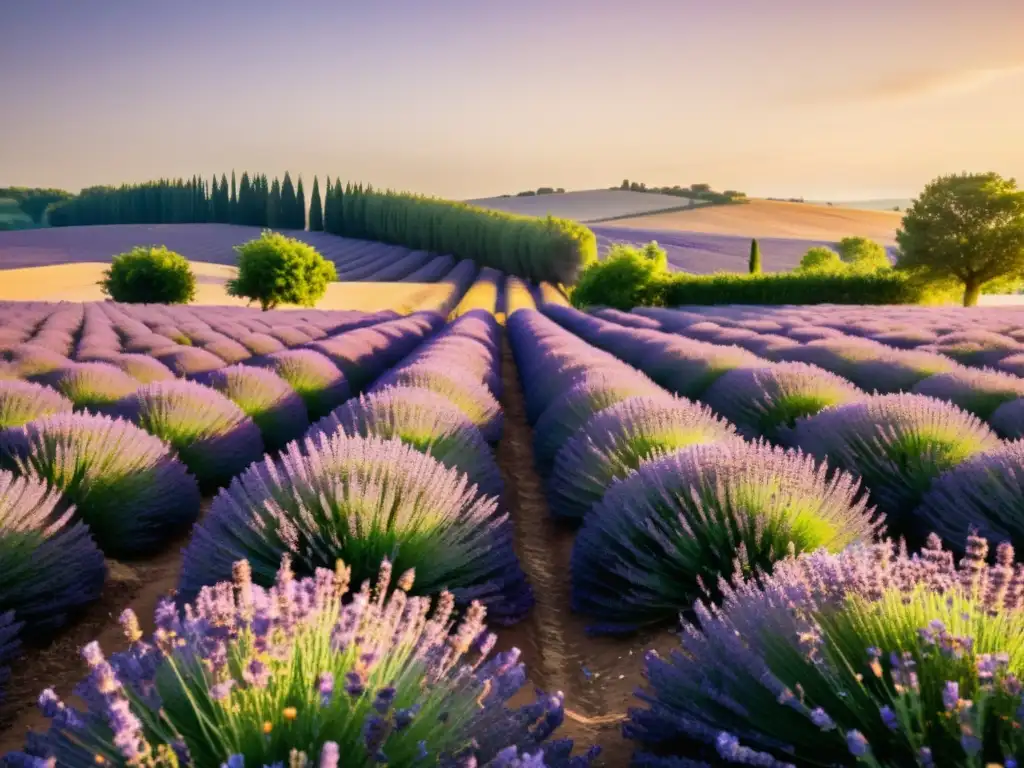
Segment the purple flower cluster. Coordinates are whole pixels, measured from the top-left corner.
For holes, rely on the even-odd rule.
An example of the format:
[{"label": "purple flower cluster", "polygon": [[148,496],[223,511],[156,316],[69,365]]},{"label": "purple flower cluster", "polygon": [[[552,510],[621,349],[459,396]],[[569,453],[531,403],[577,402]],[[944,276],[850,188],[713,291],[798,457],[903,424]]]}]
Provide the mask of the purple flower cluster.
[{"label": "purple flower cluster", "polygon": [[134,394],[121,400],[116,407],[116,413],[129,419],[150,433],[167,442],[204,488],[221,487],[264,454],[264,446],[259,428],[241,408],[218,391],[191,381],[175,380],[150,384],[138,388]]},{"label": "purple flower cluster", "polygon": [[121,368],[107,362],[87,362],[73,364],[37,378],[37,380],[50,386],[69,399],[77,410],[104,411],[122,398],[132,394],[140,383]]},{"label": "purple flower cluster", "polygon": [[[460,766],[585,768],[598,750],[571,758],[572,741],[551,738],[565,716],[561,694],[539,694],[534,702],[512,709],[507,703],[527,679],[516,648],[492,656],[496,638],[485,631],[483,605],[470,603],[458,624],[453,618],[454,597],[445,591],[433,607],[428,598],[409,596],[415,574],[398,571],[387,559],[378,565],[379,579],[350,594],[351,569],[339,560],[332,569],[319,568],[308,578],[296,579],[286,558],[267,589],[253,583],[247,562],[239,560],[232,568],[233,581],[204,588],[181,614],[169,600],[158,605],[153,638],[144,641],[136,616],[128,610],[121,617],[130,648],[107,659],[95,642],[82,649],[91,673],[76,690],[88,708],[77,712],[48,689],[40,696],[39,706],[51,722],[48,732],[30,737],[25,750],[5,757],[11,766],[55,764],[75,768],[104,764],[207,766],[310,765],[313,759],[326,768],[350,763],[369,764]],[[392,573],[402,573],[391,591]]]},{"label": "purple flower cluster", "polygon": [[40,418],[17,428],[9,428],[0,432],[0,461],[13,466],[23,475],[38,478],[61,492],[68,502],[75,505],[77,517],[85,522],[103,551],[109,555],[137,555],[161,547],[172,533],[192,523],[198,515],[200,502],[199,490],[194,479],[174,456],[164,442],[128,422],[99,415],[64,413]]},{"label": "purple flower cluster", "polygon": [[719,583],[731,576],[748,577],[770,571],[772,563],[788,554],[824,548],[836,552],[853,543],[873,542],[882,524],[867,506],[856,480],[844,472],[831,474],[809,456],[764,444],[733,443],[698,445],[644,465],[637,472],[612,485],[588,515],[576,539],[572,557],[572,608],[596,618],[602,631],[630,630],[641,624],[670,622],[700,597],[719,595]]},{"label": "purple flower cluster", "polygon": [[532,596],[513,549],[511,525],[494,498],[482,496],[464,475],[399,440],[356,437],[339,432],[289,444],[276,463],[268,458],[252,466],[216,497],[207,515],[196,525],[184,555],[179,591],[182,600],[191,600],[202,587],[226,578],[235,559],[249,559],[257,583],[268,584],[282,555],[289,553],[305,575],[343,558],[352,568],[358,580],[367,577],[382,557],[393,557],[397,568],[417,568],[419,586],[429,594],[448,587],[462,605],[479,599],[499,622],[519,620],[532,605]]},{"label": "purple flower cluster", "polygon": [[1010,374],[988,369],[961,368],[955,371],[934,375],[920,381],[912,390],[916,393],[926,395],[951,402],[987,421],[1002,404],[1024,397],[1024,379]]},{"label": "purple flower cluster", "polygon": [[74,508],[62,503],[61,495],[41,480],[31,477],[18,477],[9,472],[0,470],[0,613],[13,611],[18,621],[25,624],[24,633],[46,638],[48,633],[64,624],[71,613],[99,597],[106,571],[103,555],[94,542],[86,525],[75,519]]},{"label": "purple flower cluster", "polygon": [[812,417],[798,421],[792,435],[793,444],[821,459],[827,459],[832,465],[861,477],[875,504],[887,516],[887,525],[892,533],[919,539],[928,532],[912,514],[933,480],[941,474],[971,457],[999,446],[1001,442],[992,431],[974,416],[949,403],[919,394],[898,394],[872,397],[849,404],[827,409]]},{"label": "purple flower cluster", "polygon": [[919,555],[896,552],[892,542],[849,548],[836,555],[821,551],[777,562],[771,576],[727,586],[721,607],[698,601],[693,622],[684,624],[680,649],[665,659],[650,651],[646,659],[646,688],[638,695],[645,706],[631,710],[625,734],[639,743],[638,764],[661,768],[678,765],[674,756],[769,766],[853,765],[859,760],[878,766],[960,766],[988,764],[1015,765],[1024,755],[1024,740],[1021,675],[1024,671],[1024,568],[1013,565],[1014,551],[1005,543],[997,549],[994,565],[987,565],[988,543],[972,536],[959,567],[933,536]]},{"label": "purple flower cluster", "polygon": [[51,388],[39,384],[13,379],[15,380],[0,380],[0,429],[21,426],[33,420],[44,416],[72,411],[73,406],[72,402]]},{"label": "purple flower cluster", "polygon": [[265,447],[269,450],[277,450],[304,433],[309,423],[306,407],[302,399],[286,381],[269,369],[235,364],[203,375],[199,380],[235,403],[259,428]]},{"label": "purple flower cluster", "polygon": [[311,349],[290,349],[247,361],[251,365],[271,370],[288,383],[302,399],[306,407],[310,421],[323,417],[351,396],[351,390],[345,377],[329,358]]}]

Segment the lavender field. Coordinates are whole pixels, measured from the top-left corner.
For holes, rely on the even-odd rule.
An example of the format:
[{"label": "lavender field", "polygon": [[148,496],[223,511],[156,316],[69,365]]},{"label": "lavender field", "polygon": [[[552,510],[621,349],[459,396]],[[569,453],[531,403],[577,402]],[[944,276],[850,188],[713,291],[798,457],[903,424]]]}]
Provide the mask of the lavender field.
[{"label": "lavender field", "polygon": [[[670,230],[648,230],[596,225],[591,227],[597,236],[600,253],[604,254],[615,244],[639,246],[655,240],[666,251],[670,269],[698,274],[709,274],[717,271],[747,272],[751,241],[749,237]],[[815,246],[834,247],[836,243],[831,241],[781,238],[758,238],[765,271],[787,271],[797,267],[808,249]],[[895,258],[895,248],[889,247],[890,254]]]}]

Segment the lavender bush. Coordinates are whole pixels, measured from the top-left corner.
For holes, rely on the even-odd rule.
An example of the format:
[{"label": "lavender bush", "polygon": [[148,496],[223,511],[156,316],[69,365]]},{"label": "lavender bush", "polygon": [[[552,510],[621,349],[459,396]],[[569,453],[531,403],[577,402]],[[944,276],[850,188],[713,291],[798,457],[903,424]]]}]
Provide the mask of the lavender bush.
[{"label": "lavender bush", "polygon": [[849,403],[863,398],[867,395],[845,379],[816,367],[802,363],[784,363],[762,368],[738,368],[723,374],[707,391],[702,399],[715,411],[736,425],[741,435],[750,438],[762,436],[773,441],[783,440],[798,419],[816,414],[825,408]]},{"label": "lavender bush", "polygon": [[70,614],[99,597],[106,573],[104,558],[84,524],[74,520],[74,509],[63,504],[59,493],[34,477],[21,478],[0,469],[0,613],[11,611],[32,635],[48,639],[49,633],[63,625]]},{"label": "lavender bush", "polygon": [[461,605],[480,599],[496,619],[507,622],[520,619],[532,604],[531,593],[513,550],[511,526],[494,499],[480,496],[461,473],[397,440],[355,437],[339,433],[289,444],[276,464],[268,460],[255,464],[215,498],[209,512],[195,528],[184,556],[179,590],[183,601],[192,599],[201,587],[224,579],[235,559],[248,558],[258,584],[269,585],[282,554],[290,553],[299,571],[307,575],[342,558],[351,566],[358,581],[369,576],[383,556],[393,557],[397,568],[417,568],[420,588],[427,594],[450,588]]},{"label": "lavender bush", "polygon": [[998,547],[995,566],[986,566],[987,543],[972,537],[959,567],[934,537],[919,555],[896,554],[891,543],[851,548],[839,554],[818,552],[776,564],[773,575],[762,582],[737,583],[727,590],[722,608],[698,602],[695,622],[684,625],[680,650],[665,659],[649,652],[646,661],[647,687],[638,696],[648,706],[632,710],[625,734],[639,743],[635,764],[652,768],[729,763],[768,766],[846,766],[959,768],[989,765],[1012,766],[1024,758],[1020,676],[1024,671],[1024,620],[1020,588],[1024,574],[1008,544]]},{"label": "lavender bush", "polygon": [[174,373],[160,362],[146,355],[125,353],[111,357],[107,361],[124,371],[138,382],[144,384],[171,379],[175,378]]},{"label": "lavender bush", "polygon": [[73,363],[42,377],[40,381],[49,385],[69,399],[77,410],[101,411],[108,408],[122,398],[131,394],[138,388],[139,382],[120,368],[105,362]]},{"label": "lavender bush", "polygon": [[341,372],[326,356],[309,349],[300,349],[278,352],[259,358],[253,358],[246,362],[251,365],[269,368],[288,383],[302,399],[306,406],[309,419],[313,421],[327,415],[331,411],[351,396],[349,385]]},{"label": "lavender bush", "polygon": [[193,522],[198,517],[200,497],[195,481],[162,441],[126,421],[99,415],[63,413],[40,418],[21,427],[4,429],[0,434],[0,460],[15,467],[22,475],[38,478],[61,492],[67,501],[76,506],[76,517],[85,521],[97,542],[106,554],[115,556],[144,554],[161,547],[172,534]]},{"label": "lavender bush", "polygon": [[444,396],[470,419],[487,442],[496,443],[500,438],[503,425],[503,415],[500,405],[486,386],[470,376],[450,367],[445,368],[432,364],[419,363],[393,370],[380,378],[370,387],[370,392],[376,392],[388,387],[405,387],[422,388]]},{"label": "lavender bush", "polygon": [[793,435],[793,443],[808,452],[862,478],[874,502],[887,517],[887,524],[891,533],[916,537],[928,533],[911,517],[923,494],[938,475],[977,454],[996,448],[1001,443],[994,433],[974,416],[949,403],[921,395],[899,394],[870,397],[861,401],[829,409],[797,423]]},{"label": "lavender bush", "polygon": [[989,419],[989,423],[998,434],[1005,438],[1015,440],[1024,438],[1024,398],[1019,398],[1007,402],[999,406]]},{"label": "lavender bush", "polygon": [[155,383],[141,387],[131,396],[122,400],[117,407],[117,412],[169,444],[199,481],[201,488],[210,489],[223,485],[263,455],[264,447],[259,428],[241,408],[219,392],[191,381],[176,380]]},{"label": "lavender bush", "polygon": [[764,444],[733,443],[696,446],[641,466],[638,471],[613,485],[586,518],[574,544],[572,559],[572,609],[594,617],[600,631],[630,631],[643,624],[671,622],[696,599],[709,595],[719,597],[719,583],[738,571],[745,579],[770,570],[772,563],[786,555],[823,548],[835,552],[853,543],[873,541],[882,525],[864,500],[857,481],[846,473],[830,473],[807,455]]},{"label": "lavender bush", "polygon": [[695,398],[700,397],[721,376],[731,370],[742,367],[760,367],[765,362],[747,350],[734,346],[720,346],[684,340],[680,340],[667,349],[645,356],[639,367],[659,384],[681,396]]},{"label": "lavender bush", "polygon": [[37,418],[48,415],[69,412],[74,408],[72,402],[51,388],[35,383],[13,379],[11,380],[0,380],[0,429],[11,427],[18,427]]},{"label": "lavender bush", "polygon": [[555,516],[580,521],[602,497],[614,480],[623,478],[644,463],[695,444],[738,440],[734,427],[716,416],[706,407],[678,398],[637,396],[626,399],[595,414],[557,454],[548,486],[550,509]]},{"label": "lavender bush", "polygon": [[985,420],[991,417],[997,408],[1007,402],[1024,397],[1024,379],[1010,374],[988,369],[962,368],[956,371],[932,376],[921,381],[914,387],[913,392],[949,401]]},{"label": "lavender bush", "polygon": [[351,436],[395,438],[436,459],[444,465],[465,474],[482,495],[499,497],[504,489],[500,472],[489,447],[468,417],[443,396],[424,389],[405,387],[388,387],[381,390],[350,400],[311,427],[307,435],[313,437],[321,433],[329,437],[339,431]]},{"label": "lavender bush", "polygon": [[233,365],[201,376],[197,380],[222,394],[238,406],[258,427],[267,450],[277,450],[304,433],[309,424],[308,416],[304,402],[288,383],[270,370],[251,366]]},{"label": "lavender bush", "polygon": [[357,593],[348,594],[351,571],[341,563],[297,581],[286,558],[269,590],[253,583],[245,560],[234,564],[233,581],[206,588],[182,616],[168,600],[157,606],[155,635],[144,641],[137,617],[129,610],[120,616],[130,647],[107,660],[96,642],[82,649],[91,673],[79,688],[88,710],[76,711],[47,689],[39,698],[40,708],[51,721],[49,731],[30,740],[25,752],[6,756],[10,766],[31,766],[48,757],[69,768],[123,764],[241,768],[245,765],[352,766],[396,765],[585,768],[596,751],[571,759],[572,741],[550,739],[564,717],[562,694],[538,694],[536,701],[511,709],[507,702],[527,680],[517,649],[491,655],[496,640],[484,628],[485,609],[474,601],[457,624],[453,617],[454,599],[445,591],[432,609],[429,599],[407,595],[414,582],[413,571],[403,572],[389,596],[392,564],[385,560],[373,590],[367,581]]},{"label": "lavender bush", "polygon": [[221,368],[226,362],[214,354],[203,349],[181,346],[177,346],[163,351],[159,349],[153,350],[152,354],[160,362],[170,369],[178,377],[192,376]]}]

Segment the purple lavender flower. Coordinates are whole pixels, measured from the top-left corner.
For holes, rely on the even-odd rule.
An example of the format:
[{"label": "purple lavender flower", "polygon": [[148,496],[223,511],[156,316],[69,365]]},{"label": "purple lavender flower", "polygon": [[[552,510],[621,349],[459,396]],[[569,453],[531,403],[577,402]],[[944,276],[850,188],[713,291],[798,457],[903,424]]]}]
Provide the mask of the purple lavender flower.
[{"label": "purple lavender flower", "polygon": [[446,466],[465,473],[481,494],[498,497],[504,489],[501,475],[490,449],[475,426],[466,415],[442,395],[424,389],[402,386],[385,388],[349,401],[310,428],[306,437],[321,435],[329,437],[339,431],[350,436],[396,438],[433,457]]},{"label": "purple lavender flower", "polygon": [[911,515],[934,478],[974,455],[996,448],[1001,443],[991,430],[973,416],[948,403],[921,395],[900,394],[873,397],[857,402],[829,409],[797,423],[793,435],[794,444],[837,467],[860,476],[893,533],[923,536],[926,532]]},{"label": "purple lavender flower", "polygon": [[0,469],[0,613],[14,611],[20,621],[26,624],[25,632],[44,637],[65,623],[70,614],[98,598],[102,588],[106,572],[104,559],[83,523],[74,521],[74,508],[63,504],[59,493],[34,477],[20,478]]},{"label": "purple lavender flower", "polygon": [[738,567],[746,577],[766,571],[789,550],[800,552],[826,548],[835,552],[853,543],[873,541],[881,524],[866,505],[856,480],[842,472],[830,476],[826,467],[817,465],[811,457],[765,444],[728,443],[717,445],[698,445],[642,466],[637,472],[614,484],[587,517],[576,539],[572,557],[572,608],[598,619],[597,629],[608,631],[630,630],[640,624],[672,621],[698,597],[718,594],[720,580],[728,579]]},{"label": "purple lavender flower", "polygon": [[498,621],[518,621],[532,604],[532,597],[513,550],[511,526],[494,499],[481,496],[459,472],[397,440],[355,437],[339,433],[289,444],[276,464],[268,459],[253,465],[215,499],[209,513],[193,530],[193,536],[185,552],[179,591],[182,600],[192,599],[201,587],[230,577],[233,561],[248,558],[257,584],[270,584],[282,555],[290,553],[298,572],[308,574],[341,558],[349,564],[357,582],[372,575],[382,557],[391,556],[399,573],[415,567],[417,584],[426,594],[448,587],[463,604],[471,600],[482,600]]},{"label": "purple lavender flower", "polygon": [[167,367],[178,377],[192,376],[224,367],[225,361],[211,352],[198,348],[178,345],[163,350],[159,349],[152,350],[151,355]]},{"label": "purple lavender flower", "polygon": [[[48,733],[31,736],[24,751],[7,756],[16,765],[34,765],[32,760],[52,755],[60,766],[87,768],[101,754],[109,763],[184,754],[192,766],[318,765],[329,768],[344,764],[386,760],[400,766],[428,756],[439,766],[463,765],[585,768],[597,750],[573,758],[571,741],[551,739],[565,712],[562,696],[538,693],[537,701],[514,709],[507,702],[527,679],[516,648],[488,658],[493,642],[465,642],[485,635],[485,609],[477,602],[469,604],[457,624],[452,615],[454,599],[445,592],[433,607],[429,599],[389,590],[390,567],[386,562],[373,589],[368,582],[356,594],[347,595],[348,573],[343,563],[297,580],[286,560],[269,590],[250,583],[246,567],[235,568],[236,581],[204,588],[182,615],[160,621],[178,628],[173,636],[158,631],[151,640],[132,639],[128,651],[106,658],[96,642],[82,650],[91,672],[77,690],[89,708],[79,713],[46,691],[40,699],[41,710],[52,720]],[[251,639],[253,609],[268,618],[267,645],[261,652],[268,670],[260,687],[231,676],[253,658]],[[359,679],[359,688],[348,686],[349,696],[327,696],[334,679]],[[358,628],[343,647],[331,644],[340,627]],[[200,716],[216,723],[216,729],[198,726]],[[316,695],[311,701],[296,693],[305,689]],[[314,657],[322,663],[318,671],[307,662]]]},{"label": "purple lavender flower", "polygon": [[556,456],[549,483],[549,497],[552,514],[569,519],[581,520],[602,497],[615,480],[625,477],[644,463],[695,444],[738,440],[733,427],[713,414],[708,408],[683,399],[638,396],[626,399],[595,414],[564,446]]},{"label": "purple lavender flower", "polygon": [[174,379],[174,373],[160,362],[146,355],[136,354],[119,354],[109,358],[107,362],[123,370],[140,384],[145,384]]},{"label": "purple lavender flower", "polygon": [[241,408],[219,392],[195,382],[176,380],[142,386],[131,396],[122,400],[117,406],[118,414],[127,417],[151,434],[160,438],[173,447],[181,460],[197,478],[202,488],[215,488],[225,484],[264,454],[264,447],[259,428]]},{"label": "purple lavender flower", "polygon": [[70,412],[73,408],[72,402],[52,388],[26,381],[12,380],[0,380],[0,428],[19,427],[42,416]]},{"label": "purple lavender flower", "polygon": [[247,363],[255,366],[268,368],[288,383],[304,401],[310,421],[323,417],[350,397],[351,393],[347,382],[339,369],[325,356],[310,349],[295,349],[278,352],[259,358],[251,358]]},{"label": "purple lavender flower", "polygon": [[120,368],[108,363],[99,362],[76,363],[57,370],[40,378],[41,383],[47,384],[72,401],[76,410],[91,410],[95,412],[111,406],[120,399],[133,393],[139,387],[139,382]]},{"label": "purple lavender flower", "polygon": [[989,419],[998,408],[1005,403],[1024,397],[1024,380],[1013,375],[989,369],[975,369],[963,368],[952,372],[934,375],[920,381],[914,388],[914,392],[951,402],[983,419]]},{"label": "purple lavender flower", "polygon": [[195,481],[162,441],[128,422],[91,414],[58,414],[37,419],[19,428],[10,428],[0,432],[0,457],[16,466],[21,474],[38,478],[61,492],[67,501],[76,506],[76,516],[85,522],[103,551],[109,555],[143,553],[160,547],[173,533],[194,521],[198,514],[200,499]]}]

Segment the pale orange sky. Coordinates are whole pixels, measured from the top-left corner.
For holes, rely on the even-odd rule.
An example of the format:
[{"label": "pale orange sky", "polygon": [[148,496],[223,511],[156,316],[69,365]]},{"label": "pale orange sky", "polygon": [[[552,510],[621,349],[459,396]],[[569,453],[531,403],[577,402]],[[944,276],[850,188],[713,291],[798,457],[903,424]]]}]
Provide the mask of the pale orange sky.
[{"label": "pale orange sky", "polygon": [[911,196],[939,173],[992,170],[1024,180],[1024,3],[1019,0],[864,0],[860,2],[768,0],[521,0],[514,2],[379,0],[366,4],[313,0],[302,3],[124,0],[71,4],[57,0],[36,0],[5,9],[0,34],[0,184],[80,186],[247,169],[276,174],[328,175],[459,198],[479,197],[547,185],[578,189],[609,186],[626,177],[655,184],[706,182],[755,194],[832,200]]}]

